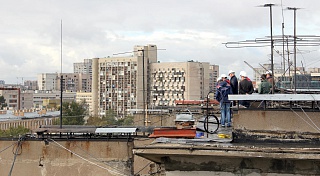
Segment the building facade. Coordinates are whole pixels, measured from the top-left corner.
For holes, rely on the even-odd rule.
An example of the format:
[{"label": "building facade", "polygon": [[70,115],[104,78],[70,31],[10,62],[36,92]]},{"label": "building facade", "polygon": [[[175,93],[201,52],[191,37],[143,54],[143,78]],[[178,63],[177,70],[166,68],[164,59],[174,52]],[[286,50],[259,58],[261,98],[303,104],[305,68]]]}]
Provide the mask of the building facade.
[{"label": "building facade", "polygon": [[40,73],[42,74],[38,74],[38,86],[39,90],[60,90],[60,88],[56,86],[58,85],[57,84],[58,78],[57,79],[58,74],[56,73]]},{"label": "building facade", "polygon": [[90,75],[82,73],[43,73],[38,75],[38,82],[39,90],[45,90],[52,91],[61,90],[61,82],[60,80],[62,75],[62,85],[63,91],[75,92],[79,91],[90,92],[91,90],[91,84]]},{"label": "building facade", "polygon": [[74,73],[77,73],[82,74],[82,91],[89,92],[93,91],[92,90],[91,84],[92,82],[92,59],[84,59],[84,62],[76,63],[74,63]]},{"label": "building facade", "polygon": [[39,90],[38,83],[38,81],[37,81],[28,80],[24,81],[24,90]]},{"label": "building facade", "polygon": [[98,58],[94,58],[92,63],[92,88],[93,110],[93,115],[104,115],[110,109],[114,110],[117,114],[120,118],[126,114],[128,109],[141,109],[145,107],[146,102],[148,102],[147,98],[149,94],[148,85],[150,78],[148,73],[149,63],[153,63],[157,62],[157,49],[156,45],[148,45],[146,46],[135,46],[133,52],[133,56],[127,57]]},{"label": "building facade", "polygon": [[93,115],[93,106],[92,101],[93,103],[92,98],[92,93],[90,92],[77,92],[76,95],[76,102],[79,103],[85,102],[88,106],[88,111],[89,115]]},{"label": "building facade", "polygon": [[151,93],[151,98],[149,98],[149,106],[159,107],[160,106],[175,106],[175,100],[203,100],[206,96],[210,90],[209,85],[210,79],[209,75],[210,69],[210,63],[196,62],[191,61],[189,62],[151,63],[150,66],[151,79],[150,80],[151,85],[150,89]]}]

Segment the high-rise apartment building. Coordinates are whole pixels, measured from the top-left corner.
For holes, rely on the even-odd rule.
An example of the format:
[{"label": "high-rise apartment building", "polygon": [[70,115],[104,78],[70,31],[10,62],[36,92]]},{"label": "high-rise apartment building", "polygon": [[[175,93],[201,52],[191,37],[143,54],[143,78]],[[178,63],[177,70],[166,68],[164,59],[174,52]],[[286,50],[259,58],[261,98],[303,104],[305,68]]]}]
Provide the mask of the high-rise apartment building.
[{"label": "high-rise apartment building", "polygon": [[57,73],[44,73],[38,75],[38,80],[39,90],[59,90],[61,89],[60,82],[61,76],[62,74],[62,79],[63,91],[77,92],[78,91],[90,92],[91,90],[91,86],[90,75],[82,73],[61,73],[63,74]]},{"label": "high-rise apartment building", "polygon": [[150,63],[150,71],[151,77],[150,81],[151,85],[151,98],[149,102],[149,107],[151,106],[155,107],[162,106],[175,106],[175,100],[203,100],[207,95],[210,90],[209,86],[210,78],[210,74],[212,74],[212,70],[210,70],[210,64],[205,62],[196,62],[191,61],[187,62],[178,62],[156,63]]},{"label": "high-rise apartment building", "polygon": [[120,117],[126,114],[128,109],[144,109],[149,93],[148,89],[150,81],[149,72],[149,63],[153,63],[157,62],[157,49],[156,45],[148,45],[146,46],[135,46],[133,52],[133,56],[127,57],[98,58],[94,58],[92,64],[92,93],[93,115],[103,115],[110,109],[114,110],[117,114]]},{"label": "high-rise apartment building", "polygon": [[216,92],[217,88],[216,87],[217,79],[220,75],[219,70],[219,65],[210,65],[209,68],[209,90],[212,92]]},{"label": "high-rise apartment building", "polygon": [[59,81],[57,77],[59,75],[56,73],[40,73],[42,74],[38,74],[38,84],[39,90],[60,90],[60,88],[55,86],[57,86],[57,81]]},{"label": "high-rise apartment building", "polygon": [[92,82],[92,59],[84,59],[84,62],[74,63],[74,73],[77,73],[82,74],[83,79],[82,83],[83,91],[87,92],[91,92],[92,90],[91,84]]}]

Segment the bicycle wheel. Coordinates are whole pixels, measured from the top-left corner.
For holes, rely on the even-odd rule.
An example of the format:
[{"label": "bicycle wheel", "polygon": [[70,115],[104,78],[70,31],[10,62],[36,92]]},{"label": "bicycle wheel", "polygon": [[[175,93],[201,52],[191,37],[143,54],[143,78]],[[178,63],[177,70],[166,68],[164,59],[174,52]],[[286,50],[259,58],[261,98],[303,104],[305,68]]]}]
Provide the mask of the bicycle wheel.
[{"label": "bicycle wheel", "polygon": [[219,120],[215,115],[211,114],[212,115],[207,115],[204,120],[204,128],[206,132],[212,134],[216,133],[219,127]]}]

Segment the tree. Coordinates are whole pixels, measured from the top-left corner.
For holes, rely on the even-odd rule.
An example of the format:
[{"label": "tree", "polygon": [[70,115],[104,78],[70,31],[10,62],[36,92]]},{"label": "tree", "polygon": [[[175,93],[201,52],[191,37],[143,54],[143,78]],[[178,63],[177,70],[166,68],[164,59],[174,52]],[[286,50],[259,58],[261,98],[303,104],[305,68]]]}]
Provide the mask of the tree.
[{"label": "tree", "polygon": [[4,107],[7,107],[7,104],[5,103],[6,99],[5,100],[4,96],[0,96],[0,107],[2,111]]},{"label": "tree", "polygon": [[[83,125],[85,121],[84,118],[85,115],[87,115],[87,108],[86,110],[87,104],[86,106],[85,102],[77,103],[73,101],[74,102],[64,102],[62,105],[62,124],[65,125]],[[60,120],[58,118],[54,124],[60,124]]]},{"label": "tree", "polygon": [[7,130],[0,130],[0,137],[19,137],[19,135],[23,135],[29,132],[30,131],[29,129],[22,126],[19,126],[15,128],[13,127],[11,127]]},{"label": "tree", "polygon": [[103,126],[108,126],[112,125],[121,126],[128,126],[133,124],[133,118],[134,117],[130,116],[123,118],[120,119],[116,118],[116,112],[111,109],[109,109],[106,113],[106,115],[101,118],[97,117],[89,117],[89,118],[86,125]]}]

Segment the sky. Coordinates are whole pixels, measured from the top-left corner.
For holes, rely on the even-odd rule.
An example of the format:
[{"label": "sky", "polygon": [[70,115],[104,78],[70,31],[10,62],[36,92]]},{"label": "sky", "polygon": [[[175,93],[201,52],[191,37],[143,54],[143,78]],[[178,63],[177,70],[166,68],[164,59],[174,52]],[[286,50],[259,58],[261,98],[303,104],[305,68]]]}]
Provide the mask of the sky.
[{"label": "sky", "polygon": [[[294,35],[294,12],[285,8],[290,7],[302,8],[296,11],[296,35],[320,35],[320,0],[314,0],[227,0],[142,0],[17,0],[7,1],[1,0],[0,13],[0,80],[4,80],[8,83],[19,84],[26,80],[36,80],[37,74],[61,72],[61,62],[63,73],[73,73],[73,63],[96,57],[117,57],[113,54],[131,51],[135,45],[142,45],[155,44],[158,48],[158,61],[163,62],[184,62],[192,60],[202,62],[209,62],[220,66],[220,73],[226,73],[230,70],[235,70],[237,76],[241,70],[246,71],[249,76],[253,75],[253,70],[243,62],[247,62],[254,67],[258,67],[262,64],[270,63],[270,46],[263,47],[227,48],[224,43],[248,40],[270,36],[270,13],[269,8],[259,6],[270,3],[277,4],[272,9],[273,35],[282,35],[282,25],[284,21],[284,30],[286,35]],[[320,67],[319,47],[305,46],[307,47],[297,47],[297,66]],[[275,52],[274,59],[275,64],[281,64],[282,59],[280,55]],[[274,47],[276,51],[282,51],[282,47]],[[62,52],[61,49],[61,31],[62,33]]]}]

